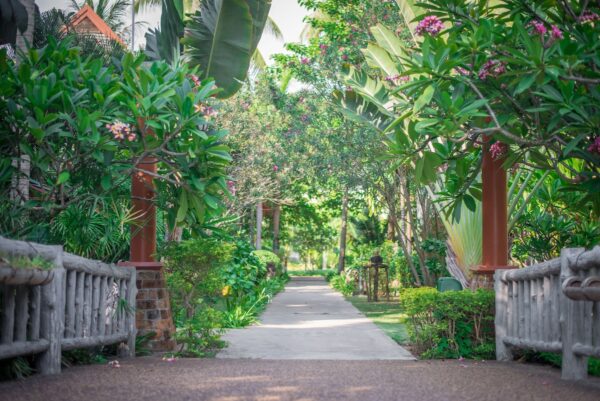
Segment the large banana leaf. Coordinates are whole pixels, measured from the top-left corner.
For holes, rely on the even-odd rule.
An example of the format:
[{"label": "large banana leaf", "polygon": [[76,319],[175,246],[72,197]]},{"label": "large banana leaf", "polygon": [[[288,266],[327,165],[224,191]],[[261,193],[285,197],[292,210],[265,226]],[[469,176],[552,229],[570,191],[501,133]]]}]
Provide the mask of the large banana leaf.
[{"label": "large banana leaf", "polygon": [[353,91],[347,91],[343,92],[338,90],[333,92],[333,101],[337,104],[344,115],[350,119],[357,122],[368,125],[380,132],[383,132],[392,121],[393,113],[382,113],[378,107],[368,101],[363,97]]},{"label": "large banana leaf", "polygon": [[240,88],[247,75],[251,59],[257,46],[266,22],[272,0],[212,0],[203,2],[200,8],[186,25],[185,33],[182,42],[185,47],[184,57],[192,64],[199,66],[204,78],[212,77],[218,87],[222,89],[218,97],[225,98],[231,96]]}]

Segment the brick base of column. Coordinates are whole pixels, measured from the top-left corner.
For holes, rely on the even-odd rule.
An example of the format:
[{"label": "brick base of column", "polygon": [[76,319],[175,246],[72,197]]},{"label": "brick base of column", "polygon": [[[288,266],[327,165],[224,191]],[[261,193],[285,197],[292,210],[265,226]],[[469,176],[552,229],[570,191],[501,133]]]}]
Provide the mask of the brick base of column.
[{"label": "brick base of column", "polygon": [[119,265],[128,266],[134,266],[137,271],[137,286],[138,290],[136,302],[135,319],[138,335],[142,335],[154,332],[155,334],[148,344],[149,348],[153,351],[173,351],[177,345],[175,341],[175,326],[173,323],[173,317],[171,313],[171,304],[169,301],[169,295],[162,270],[162,263],[156,262],[120,262]]},{"label": "brick base of column", "polygon": [[156,332],[155,336],[149,341],[149,346],[152,351],[171,351],[175,349],[176,345],[175,338],[175,328],[171,311],[168,291],[166,285],[162,269],[152,270],[139,269],[137,272],[137,287],[138,287],[136,307],[136,324],[139,336],[151,332]]}]

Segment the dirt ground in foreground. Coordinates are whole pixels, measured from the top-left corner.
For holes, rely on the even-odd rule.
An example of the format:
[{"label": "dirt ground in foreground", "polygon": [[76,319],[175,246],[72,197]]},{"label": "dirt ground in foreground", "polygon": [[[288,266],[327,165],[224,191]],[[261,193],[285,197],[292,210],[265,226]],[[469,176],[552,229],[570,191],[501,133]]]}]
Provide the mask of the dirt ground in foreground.
[{"label": "dirt ground in foreground", "polygon": [[19,381],[0,383],[0,401],[52,401],[56,400],[75,401],[154,401],[202,400],[219,401],[317,401],[334,400],[351,401],[448,400],[521,400],[600,401],[600,379],[595,378],[579,383],[560,380],[560,370],[552,367],[516,363],[457,361],[352,361],[217,359],[180,359],[173,362],[164,361],[157,357],[146,357],[120,361],[121,368],[98,365],[73,367],[56,376],[35,376]]}]

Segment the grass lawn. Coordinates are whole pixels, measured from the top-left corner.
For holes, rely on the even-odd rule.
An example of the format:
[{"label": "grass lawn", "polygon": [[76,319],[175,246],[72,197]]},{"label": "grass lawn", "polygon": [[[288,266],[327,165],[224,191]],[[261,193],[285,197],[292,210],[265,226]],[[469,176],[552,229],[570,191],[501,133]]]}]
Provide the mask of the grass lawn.
[{"label": "grass lawn", "polygon": [[398,301],[384,302],[367,302],[367,296],[352,296],[346,298],[358,309],[368,317],[389,336],[395,341],[400,344],[405,344],[408,340],[408,335],[405,326],[401,323],[401,319],[405,316],[402,312]]}]

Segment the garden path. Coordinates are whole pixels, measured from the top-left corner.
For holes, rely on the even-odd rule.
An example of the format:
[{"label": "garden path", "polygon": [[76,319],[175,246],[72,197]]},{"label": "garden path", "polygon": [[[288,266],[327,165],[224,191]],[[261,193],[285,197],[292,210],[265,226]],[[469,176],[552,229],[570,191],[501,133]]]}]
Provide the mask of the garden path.
[{"label": "garden path", "polygon": [[224,338],[230,345],[218,354],[216,358],[245,358],[278,360],[283,359],[354,360],[415,360],[410,353],[395,342],[340,294],[330,288],[323,278],[292,278],[284,290],[276,296],[261,316],[260,323],[249,328],[229,330]]}]

